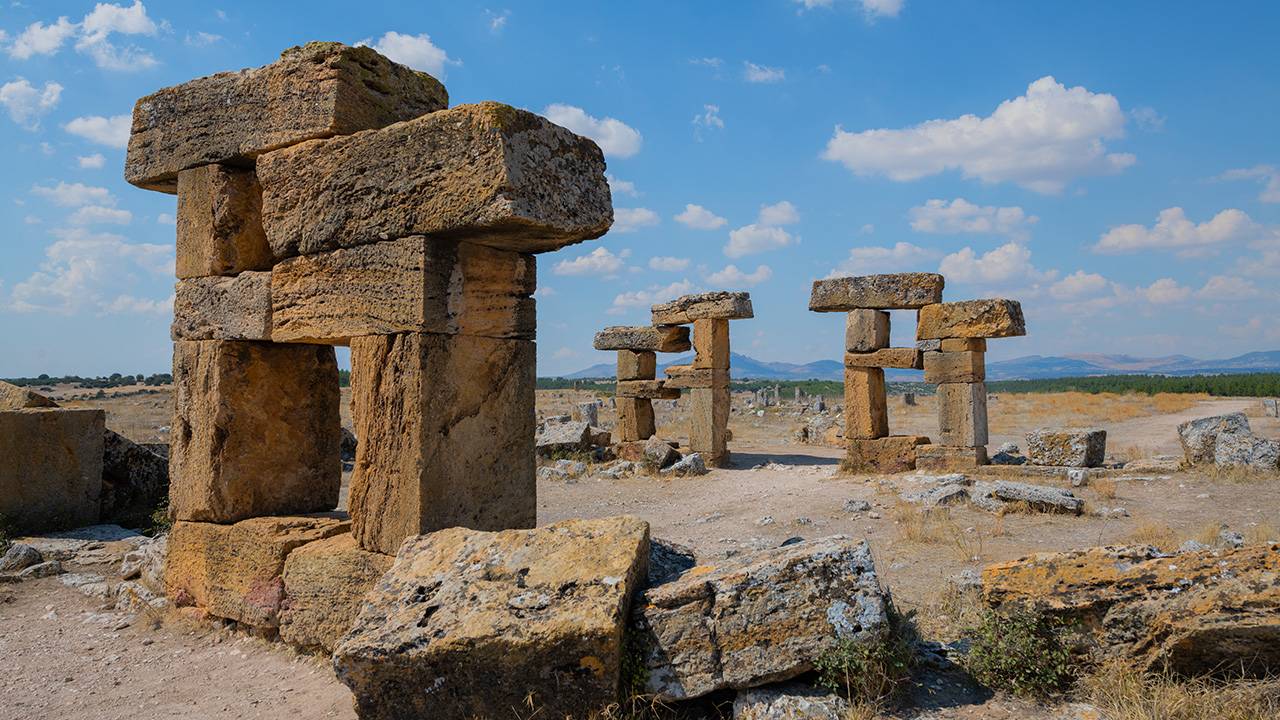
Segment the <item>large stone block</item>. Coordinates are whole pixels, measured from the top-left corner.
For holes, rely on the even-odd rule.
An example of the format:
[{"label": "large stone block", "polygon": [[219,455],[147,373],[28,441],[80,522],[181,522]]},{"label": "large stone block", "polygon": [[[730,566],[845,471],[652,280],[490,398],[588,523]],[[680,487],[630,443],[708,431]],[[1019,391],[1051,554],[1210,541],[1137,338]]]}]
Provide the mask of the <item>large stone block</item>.
[{"label": "large stone block", "polygon": [[695,355],[691,365],[696,368],[727,370],[730,366],[730,350],[729,321],[724,319],[700,318],[693,321],[693,344]]},{"label": "large stone block", "polygon": [[944,283],[943,275],[931,273],[901,273],[851,277],[840,277],[814,281],[808,309],[815,312],[844,312],[862,309],[917,309],[927,305],[941,302]]},{"label": "large stone block", "polygon": [[628,398],[663,399],[678,399],[680,395],[679,388],[667,388],[664,380],[642,380],[620,381],[616,383],[616,394],[619,399]]},{"label": "large stone block", "polygon": [[617,350],[617,362],[616,379],[620,381],[654,379],[656,375],[656,355],[654,351],[643,351]]},{"label": "large stone block", "polygon": [[46,397],[27,388],[14,385],[4,382],[0,382],[0,411],[7,410],[15,410],[28,408],[53,407],[58,407],[57,403]]},{"label": "large stone block", "polygon": [[105,412],[96,409],[26,408],[0,411],[0,515],[17,530],[30,531],[91,525],[99,520],[104,446]]},{"label": "large stone block", "polygon": [[656,428],[654,412],[651,400],[639,398],[617,398],[617,429],[619,442],[628,442],[648,439],[656,433]]},{"label": "large stone block", "polygon": [[128,527],[146,527],[151,521],[151,514],[167,499],[169,487],[168,459],[110,430],[105,430],[104,439],[101,502],[101,521]]},{"label": "large stone block", "polygon": [[728,464],[729,456],[727,448],[727,428],[730,406],[730,394],[727,386],[693,389],[689,391],[688,417],[689,421],[689,446],[691,451],[700,453],[707,467],[720,467]]},{"label": "large stone block", "polygon": [[536,328],[535,302],[532,295],[536,288],[536,261],[532,255],[503,251],[467,242],[413,236],[288,259],[276,265],[271,274],[272,339],[277,342],[348,344],[352,337],[410,332],[425,332],[501,338],[534,339]]},{"label": "large stone block", "polygon": [[664,701],[699,697],[718,690],[755,687],[799,676],[813,669],[815,660],[842,641],[873,643],[881,641],[887,631],[887,606],[877,579],[872,554],[866,542],[835,536],[736,557],[722,565],[695,567],[674,580],[645,591],[632,614],[646,657],[648,691]]},{"label": "large stone block", "polygon": [[1026,334],[1025,319],[1019,302],[1005,299],[982,299],[926,305],[919,310],[917,326],[917,339],[990,338],[1021,336]]},{"label": "large stone block", "polygon": [[916,469],[929,472],[949,472],[970,470],[988,464],[988,458],[985,446],[951,446],[935,444],[927,444],[916,447]]},{"label": "large stone block", "polygon": [[924,382],[932,384],[985,382],[985,353],[976,351],[944,351],[923,353]]},{"label": "large stone block", "polygon": [[1081,467],[1100,467],[1105,459],[1107,434],[1105,430],[1093,428],[1079,429],[1058,429],[1042,428],[1026,434],[1028,461],[1034,465]]},{"label": "large stone block", "polygon": [[341,440],[338,374],[334,350],[328,347],[232,341],[179,341],[174,344],[175,413],[171,436],[170,467],[170,509],[177,520],[229,523],[257,516],[309,513],[333,509],[337,505],[341,475],[339,453]]},{"label": "large stone block", "polygon": [[985,382],[973,382],[971,383],[944,383],[937,386],[937,407],[940,444],[950,446],[982,446],[988,442],[987,397]]},{"label": "large stone block", "polygon": [[754,317],[752,305],[749,293],[739,292],[716,291],[701,294],[687,295],[665,303],[656,304],[651,307],[652,325],[678,325],[687,324],[700,319],[718,319],[722,320],[747,319]]},{"label": "large stone block", "polygon": [[369,594],[352,629],[334,653],[333,664],[340,680],[353,690],[359,717],[369,720],[427,717],[449,720],[507,717],[517,708],[533,707],[549,718],[586,717],[619,700],[624,628],[632,592],[644,582],[649,549],[648,524],[629,516],[591,520],[569,520],[534,530],[511,530],[494,533],[454,528],[412,538],[403,544],[392,567]]},{"label": "large stone block", "polygon": [[888,437],[888,422],[887,401],[883,369],[876,367],[846,367],[844,373],[844,413],[846,425],[845,438],[871,439]]},{"label": "large stone block", "polygon": [[669,325],[667,326],[610,326],[597,333],[592,341],[595,350],[627,350],[635,352],[685,352],[691,348],[689,327]]},{"label": "large stone block", "polygon": [[231,524],[177,521],[170,532],[164,575],[165,593],[176,606],[198,606],[218,617],[230,619],[261,629],[277,628],[284,597],[283,574],[288,554],[306,544],[347,532],[349,524],[343,516],[335,514],[308,516],[257,517]]},{"label": "large stone block", "polygon": [[1210,463],[1214,462],[1218,437],[1224,434],[1247,434],[1251,432],[1249,422],[1244,413],[1232,413],[1226,415],[1201,418],[1185,422],[1178,426],[1179,437],[1187,462],[1193,464]]},{"label": "large stone block", "polygon": [[840,464],[841,471],[852,473],[880,473],[887,474],[903,472],[916,468],[917,447],[930,443],[929,438],[924,436],[890,436],[875,439],[849,438],[844,441],[848,452]]},{"label": "large stone block", "polygon": [[246,271],[270,269],[272,260],[261,222],[261,189],[253,170],[233,168],[221,165],[206,165],[179,172],[177,182],[178,200],[176,230],[176,276],[181,279],[219,275],[232,275]]},{"label": "large stone block", "polygon": [[888,312],[868,309],[858,309],[847,312],[845,339],[845,351],[850,352],[870,352],[888,347],[890,339],[890,316]]},{"label": "large stone block", "polygon": [[689,365],[671,365],[664,370],[668,377],[665,385],[668,388],[692,389],[697,388],[710,388],[718,386],[728,386],[730,379],[729,369],[699,368]]},{"label": "large stone block", "polygon": [[602,151],[592,142],[529,112],[487,101],[436,112],[379,130],[298,145],[268,154],[258,160],[258,175],[263,187],[263,219],[268,241],[277,259],[415,235],[460,239],[508,251],[533,253],[549,251],[603,235],[612,224],[612,207]]},{"label": "large stone block", "polygon": [[283,570],[284,599],[280,616],[280,636],[284,641],[296,646],[331,653],[351,628],[367,594],[392,565],[394,556],[362,550],[349,531],[301,546],[288,554]]},{"label": "large stone block", "polygon": [[846,352],[844,356],[844,363],[846,368],[857,367],[868,367],[910,369],[922,369],[922,354],[917,348],[884,348],[869,352]]},{"label": "large stone block", "polygon": [[[936,350],[947,353],[958,352],[968,352],[985,353],[987,349],[986,338],[946,338],[948,339],[935,340],[931,341],[939,344]],[[931,342],[929,341],[919,341],[922,342]]]},{"label": "large stone block", "polygon": [[171,335],[174,340],[271,340],[272,308],[272,272],[244,272],[231,277],[199,277],[178,281],[175,286],[173,322],[171,326]]},{"label": "large stone block", "polygon": [[220,73],[164,89],[140,99],[134,107],[125,172],[126,181],[140,187],[172,193],[180,170],[216,163],[250,165],[260,154],[308,140],[382,127],[445,108],[449,99],[443,86],[432,76],[389,61],[369,47],[351,47],[331,42],[316,42],[284,51],[277,62],[259,68]]},{"label": "large stone block", "polygon": [[1280,441],[1263,438],[1249,433],[1229,433],[1218,435],[1215,447],[1214,462],[1218,467],[1246,467],[1266,471],[1274,471],[1280,468]]},{"label": "large stone block", "polygon": [[455,526],[493,530],[534,526],[536,517],[534,382],[535,352],[533,342],[456,335],[408,334],[352,338],[352,408],[358,445],[350,492],[353,533],[362,548],[392,555],[406,537]]}]

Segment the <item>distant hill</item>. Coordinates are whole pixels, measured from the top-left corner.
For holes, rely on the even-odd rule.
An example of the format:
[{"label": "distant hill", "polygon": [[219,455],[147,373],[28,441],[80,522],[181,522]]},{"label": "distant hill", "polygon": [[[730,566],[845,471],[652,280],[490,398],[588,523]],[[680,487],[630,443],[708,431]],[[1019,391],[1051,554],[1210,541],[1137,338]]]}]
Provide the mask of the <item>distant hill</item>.
[{"label": "distant hill", "polygon": [[[1225,359],[1205,360],[1179,355],[1156,358],[1146,358],[1123,355],[1088,354],[1064,356],[1027,356],[987,363],[987,379],[994,380],[1041,379],[1130,374],[1191,375],[1280,372],[1280,351],[1260,351]],[[731,375],[734,379],[823,380],[841,381],[843,377],[843,364],[835,360],[822,360],[801,364],[761,361],[734,352],[731,357]],[[612,378],[615,373],[614,363],[600,363],[564,377],[571,379],[596,378]],[[917,381],[921,379],[920,371],[887,370],[886,378],[895,381]],[[692,355],[685,354],[660,365],[658,377],[667,366],[691,363]]]}]

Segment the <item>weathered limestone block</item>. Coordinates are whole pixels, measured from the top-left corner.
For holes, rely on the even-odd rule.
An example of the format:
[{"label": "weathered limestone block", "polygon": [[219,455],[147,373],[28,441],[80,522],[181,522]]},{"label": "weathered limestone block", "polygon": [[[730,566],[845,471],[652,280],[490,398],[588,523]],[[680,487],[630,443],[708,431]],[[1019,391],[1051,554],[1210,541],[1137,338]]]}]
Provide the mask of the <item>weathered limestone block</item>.
[{"label": "weathered limestone block", "polygon": [[617,350],[617,362],[616,381],[655,379],[656,375],[656,354],[652,351]]},{"label": "weathered limestone block", "polygon": [[922,352],[937,352],[941,351],[941,340],[935,339],[929,340],[918,340],[916,343],[916,348]]},{"label": "weathered limestone block", "polygon": [[1100,467],[1105,459],[1107,434],[1105,430],[1093,428],[1079,429],[1058,429],[1042,428],[1026,434],[1027,448],[1027,457],[1032,465],[1064,466],[1071,467]]},{"label": "weathered limestone block", "polygon": [[884,371],[880,368],[846,367],[844,373],[844,392],[845,438],[874,439],[888,436],[887,396],[885,390]]},{"label": "weathered limestone block", "polygon": [[255,517],[232,524],[177,521],[170,532],[164,578],[166,594],[176,606],[197,606],[218,617],[230,619],[261,629],[277,628],[284,594],[283,574],[287,555],[306,544],[347,532],[350,525],[342,515],[335,513],[306,516]]},{"label": "weathered limestone block", "polygon": [[284,600],[280,616],[280,635],[285,642],[307,649],[319,649],[330,654],[351,628],[367,594],[392,565],[394,557],[361,549],[349,531],[302,546],[287,555],[283,571]]},{"label": "weathered limestone block", "polygon": [[644,440],[656,434],[656,424],[652,403],[649,399],[631,398],[617,398],[617,429],[620,442],[626,442]]},{"label": "weathered limestone block", "polygon": [[710,388],[722,385],[727,387],[730,380],[729,369],[701,368],[690,365],[673,365],[667,367],[665,371],[668,377],[665,386],[669,388],[687,389],[702,388]]},{"label": "weathered limestone block", "polygon": [[695,698],[720,689],[752,687],[789,679],[812,670],[814,660],[842,640],[871,643],[881,640],[887,630],[886,601],[878,582],[870,549],[866,542],[837,536],[739,556],[720,566],[697,566],[673,580],[644,592],[632,614],[645,646],[649,691],[662,701]]},{"label": "weathered limestone block", "polygon": [[985,381],[985,353],[978,351],[944,351],[923,353],[924,382],[933,384],[954,383],[972,383]]},{"label": "weathered limestone block", "polygon": [[989,463],[985,446],[950,446],[935,444],[927,444],[916,447],[916,469],[931,472],[944,472],[961,471],[978,467]]},{"label": "weathered limestone block", "polygon": [[1236,549],[1183,552],[1170,557],[1150,546],[1098,547],[1063,553],[1044,553],[983,569],[983,596],[992,607],[1028,606],[1074,623],[1091,635],[1097,655],[1136,660],[1151,670],[1190,675],[1242,672],[1254,678],[1280,670],[1280,544],[1259,544]]},{"label": "weathered limestone block", "polygon": [[1215,447],[1214,462],[1218,467],[1247,467],[1259,470],[1274,471],[1280,468],[1280,442],[1259,437],[1250,433],[1218,434]]},{"label": "weathered limestone block", "polygon": [[263,153],[314,138],[323,138],[385,126],[445,108],[449,99],[443,86],[429,75],[391,62],[368,47],[351,47],[331,42],[315,42],[285,50],[277,62],[260,68],[220,73],[159,91],[138,101],[134,109],[125,172],[126,180],[139,187],[173,193],[179,170],[216,163],[247,165]]},{"label": "weathered limestone block", "polygon": [[798,683],[786,683],[742,690],[736,694],[733,704],[733,720],[839,720],[849,717],[852,710],[849,701],[833,693]]},{"label": "weathered limestone block", "polygon": [[23,387],[13,385],[9,383],[0,382],[0,411],[7,410],[15,410],[28,408],[53,407],[58,407],[56,402],[40,394]]},{"label": "weathered limestone block", "polygon": [[730,363],[729,320],[723,319],[700,318],[693,321],[693,347],[695,354],[692,364],[693,368],[702,368],[728,370]]},{"label": "weathered limestone block", "polygon": [[716,291],[701,294],[687,295],[668,302],[653,305],[651,309],[652,325],[681,325],[690,323],[700,319],[717,319],[722,320],[749,319],[753,317],[753,309],[749,293],[739,292]]},{"label": "weathered limestone block", "polygon": [[984,495],[1006,502],[1022,502],[1039,512],[1062,513],[1079,515],[1083,512],[1084,502],[1067,490],[1056,487],[1006,481],[997,481],[981,488],[975,485],[973,496]]},{"label": "weathered limestone block", "polygon": [[1019,302],[1005,299],[983,299],[927,305],[919,309],[916,339],[987,338],[1022,336],[1026,334],[1025,319]]},{"label": "weathered limestone block", "polygon": [[1250,432],[1250,425],[1244,413],[1233,413],[1225,415],[1197,419],[1181,423],[1177,429],[1187,462],[1193,464],[1210,463],[1214,461],[1218,436],[1224,434],[1241,434]]},{"label": "weathered limestone block", "polygon": [[722,467],[729,462],[727,426],[730,407],[730,394],[727,385],[718,387],[693,389],[689,391],[689,444],[690,450],[701,454],[707,467]]},{"label": "weathered limestone block", "polygon": [[293,146],[260,157],[257,172],[263,188],[263,219],[268,241],[277,259],[415,235],[458,239],[520,253],[546,252],[603,235],[611,225],[613,215],[603,156],[597,144],[532,113],[497,103],[487,102],[438,111],[381,129]]},{"label": "weathered limestone block", "polygon": [[261,189],[253,170],[235,168],[213,164],[182,170],[177,177],[178,199],[176,229],[176,276],[181,279],[219,275],[233,275],[246,271],[270,269],[272,259],[261,222]]},{"label": "weathered limestone block", "polygon": [[808,309],[815,312],[844,312],[862,309],[915,309],[941,302],[944,280],[942,275],[930,273],[900,273],[850,277],[841,277],[814,281]]},{"label": "weathered limestone block", "polygon": [[855,352],[862,353],[888,348],[890,337],[890,316],[888,312],[868,309],[858,309],[847,312],[845,340],[845,348],[847,352]]},{"label": "weathered limestone block", "polygon": [[942,445],[971,447],[984,445],[988,442],[987,397],[985,382],[971,382],[969,383],[944,383],[937,386],[937,408],[940,441]]},{"label": "weathered limestone block", "polygon": [[880,473],[887,474],[903,472],[916,468],[917,447],[929,444],[929,438],[924,436],[889,436],[875,439],[855,438],[846,438],[845,443],[847,450],[846,456],[840,463],[840,471],[851,473]]},{"label": "weathered limestone block", "polygon": [[596,334],[593,341],[593,347],[597,350],[611,350],[639,352],[685,352],[691,348],[689,328],[675,325],[657,326],[609,326]]},{"label": "weathered limestone block", "polygon": [[937,350],[947,353],[960,352],[964,352],[985,353],[987,349],[987,343],[985,338],[948,338],[935,341],[939,344]]},{"label": "weathered limestone block", "polygon": [[895,368],[904,369],[922,369],[922,354],[918,349],[914,348],[885,348],[869,352],[846,352],[844,356],[845,368],[860,367]]},{"label": "weathered limestone block", "polygon": [[534,385],[535,359],[533,342],[467,336],[410,333],[352,339],[352,408],[358,444],[350,495],[353,534],[364,549],[391,554],[410,536],[456,525],[486,530],[534,526],[536,516]]},{"label": "weathered limestone block", "polygon": [[355,624],[336,650],[332,660],[339,679],[353,690],[359,717],[369,720],[427,717],[449,720],[505,717],[528,701],[551,718],[586,717],[619,699],[624,627],[632,592],[644,582],[649,551],[648,525],[637,519],[627,516],[592,520],[569,520],[533,530],[509,530],[495,533],[455,528],[415,537],[404,543],[393,565],[369,594]]},{"label": "weathered limestone block", "polygon": [[169,479],[167,459],[109,429],[104,434],[102,485],[100,500],[101,521],[128,527],[144,527],[149,524],[152,513],[168,497]]},{"label": "weathered limestone block", "polygon": [[627,398],[662,399],[678,399],[680,395],[679,388],[667,388],[664,380],[653,379],[655,380],[641,380],[621,381],[617,382],[616,395],[619,399]]},{"label": "weathered limestone block", "polygon": [[172,429],[170,459],[170,508],[175,520],[229,523],[257,516],[313,513],[335,508],[341,481],[339,450],[341,444],[338,374],[334,350],[329,347],[215,340],[175,342],[174,347],[175,414]]},{"label": "weathered limestone block", "polygon": [[592,428],[587,421],[572,421],[565,422],[546,422],[539,426],[539,431],[535,438],[535,448],[538,456],[549,457],[559,453],[572,453],[589,451],[592,446],[593,437]]},{"label": "weathered limestone block", "polygon": [[272,339],[277,342],[348,344],[351,337],[409,332],[426,332],[534,340],[536,328],[535,300],[531,297],[536,288],[536,261],[532,255],[498,250],[473,243],[413,236],[288,259],[277,264],[271,273]]},{"label": "weathered limestone block", "polygon": [[17,530],[30,531],[84,526],[96,523],[99,519],[104,445],[105,412],[95,409],[36,408],[0,411],[0,489],[0,515]]},{"label": "weathered limestone block", "polygon": [[173,340],[271,340],[272,306],[272,272],[243,272],[231,277],[197,277],[180,281],[175,284],[174,319],[170,329]]}]

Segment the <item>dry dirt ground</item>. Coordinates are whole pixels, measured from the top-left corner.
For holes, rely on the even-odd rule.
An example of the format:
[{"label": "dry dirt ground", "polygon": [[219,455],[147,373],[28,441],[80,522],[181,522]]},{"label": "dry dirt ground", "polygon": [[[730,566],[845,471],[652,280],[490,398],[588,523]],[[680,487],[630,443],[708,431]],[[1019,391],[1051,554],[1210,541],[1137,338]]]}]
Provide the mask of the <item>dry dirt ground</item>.
[{"label": "dry dirt ground", "polygon": [[[762,418],[747,409],[742,394],[731,417],[733,466],[701,477],[677,479],[647,477],[539,482],[539,522],[629,513],[650,521],[654,536],[691,545],[706,563],[752,548],[774,546],[791,537],[811,538],[839,533],[870,539],[882,577],[903,609],[919,609],[922,628],[936,638],[950,639],[960,621],[946,601],[947,580],[962,570],[1038,552],[1138,541],[1175,546],[1188,538],[1212,539],[1223,524],[1255,541],[1280,536],[1280,495],[1274,491],[1277,480],[1189,472],[1122,475],[1077,491],[1091,510],[1082,517],[1011,514],[999,517],[962,505],[928,517],[900,501],[897,493],[920,487],[913,475],[841,477],[835,474],[840,449],[794,443],[791,436],[802,420],[789,405],[767,409]],[[125,616],[107,612],[54,578],[0,587],[0,720],[59,718],[82,720],[174,718],[353,718],[349,694],[320,659],[294,655],[286,647],[171,617]],[[992,448],[1039,426],[1090,425],[1106,428],[1113,453],[1132,458],[1177,453],[1176,425],[1186,419],[1243,410],[1259,435],[1280,438],[1280,420],[1261,417],[1259,400],[1177,396],[1135,397],[1059,395],[1002,395],[991,404]],[[946,677],[930,677],[913,694],[926,708],[905,716],[935,718],[1045,719],[1075,717],[1073,708],[1038,708],[1005,697],[990,698]],[[162,438],[168,422],[167,394],[97,398],[70,404],[106,407],[109,426],[142,441]],[[931,397],[910,408],[898,396],[891,403],[892,431],[929,434],[934,425]],[[591,395],[577,391],[539,391],[539,413],[558,414]],[[658,402],[660,436],[685,439],[681,408]],[[849,500],[867,500],[870,511],[846,511]],[[601,421],[613,419],[607,403]]]}]

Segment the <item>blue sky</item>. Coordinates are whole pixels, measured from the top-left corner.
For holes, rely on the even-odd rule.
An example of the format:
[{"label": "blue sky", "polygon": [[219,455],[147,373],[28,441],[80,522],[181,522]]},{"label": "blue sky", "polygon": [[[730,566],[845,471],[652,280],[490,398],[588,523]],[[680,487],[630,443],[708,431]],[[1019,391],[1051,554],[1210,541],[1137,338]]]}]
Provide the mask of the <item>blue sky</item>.
[{"label": "blue sky", "polygon": [[[591,335],[603,325],[647,323],[649,304],[678,294],[718,288],[751,290],[757,318],[733,323],[733,349],[764,360],[803,362],[840,355],[843,318],[806,311],[810,281],[825,276],[913,270],[945,272],[948,300],[1004,295],[1024,301],[1030,336],[990,343],[992,360],[1028,354],[1115,353],[1217,357],[1280,348],[1280,138],[1280,66],[1275,57],[1280,5],[1266,2],[925,2],[921,0],[770,0],[752,3],[361,3],[157,2],[12,2],[0,10],[0,141],[7,152],[0,178],[0,338],[0,374],[150,372],[168,368],[174,198],[133,188],[121,180],[128,118],[137,97],[201,75],[269,63],[283,48],[314,39],[366,42],[445,81],[454,104],[493,99],[540,112],[602,144],[609,166],[618,223],[606,237],[539,258],[539,373],[566,373],[610,357],[590,350]],[[895,340],[908,342],[912,317],[896,313]]]}]

